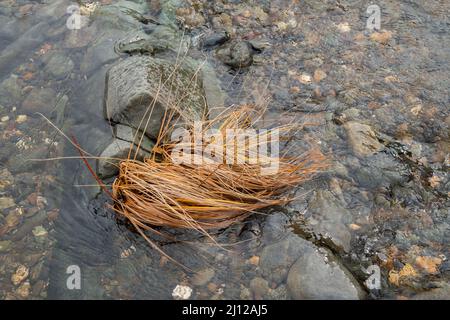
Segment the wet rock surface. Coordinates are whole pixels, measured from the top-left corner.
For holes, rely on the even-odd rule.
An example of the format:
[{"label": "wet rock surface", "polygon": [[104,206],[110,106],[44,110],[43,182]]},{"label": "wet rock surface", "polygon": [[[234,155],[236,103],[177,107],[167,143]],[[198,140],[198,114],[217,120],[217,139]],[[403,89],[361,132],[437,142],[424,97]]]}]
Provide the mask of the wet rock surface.
[{"label": "wet rock surface", "polygon": [[362,157],[375,153],[383,149],[383,145],[378,141],[375,133],[369,126],[353,121],[349,121],[344,124],[344,127],[346,130],[349,142],[353,151],[355,155]]},{"label": "wet rock surface", "polygon": [[144,158],[149,156],[154,146],[154,142],[146,136],[143,132],[121,124],[117,124],[113,129],[114,138],[105,148],[97,161],[97,173],[102,178],[110,178],[117,175],[119,171],[120,160],[130,158],[140,160],[144,160]]},{"label": "wet rock surface", "polygon": [[[81,3],[83,27],[78,31],[66,28],[68,0],[52,0],[41,3],[11,1],[0,7],[0,162],[0,199],[4,199],[0,213],[0,299],[91,298],[106,299],[171,298],[176,285],[196,289],[189,293],[190,299],[279,299],[331,297],[362,299],[360,289],[369,275],[360,271],[374,265],[380,267],[380,289],[367,289],[369,298],[411,299],[448,299],[449,215],[449,155],[448,64],[448,4],[438,1],[382,1],[382,30],[375,32],[366,29],[365,1],[356,5],[351,1],[306,1],[295,3],[283,1],[111,1],[95,4]],[[255,215],[241,225],[214,232],[220,243],[234,243],[232,252],[222,251],[198,235],[172,231],[175,237],[195,242],[196,251],[183,244],[158,239],[168,254],[195,270],[194,274],[187,273],[148,248],[148,244],[127,227],[125,222],[104,208],[109,199],[98,192],[95,181],[78,158],[61,161],[32,161],[63,156],[79,157],[78,151],[35,112],[40,112],[92,154],[98,156],[111,141],[111,127],[102,114],[106,71],[129,60],[162,60],[173,64],[179,52],[191,70],[205,63],[198,83],[209,107],[248,103],[268,104],[268,113],[278,124],[301,123],[291,142],[300,149],[316,144],[329,156],[332,167],[314,180],[298,187],[296,201],[265,216]],[[119,73],[116,79],[131,94],[134,83],[148,90],[160,82],[157,75],[143,85],[129,70],[126,76]],[[83,275],[82,291],[66,290],[67,265],[79,265]],[[116,132],[116,139],[130,148],[133,123]],[[118,109],[141,105],[129,94],[116,97]],[[132,113],[117,120],[131,123]],[[157,122],[148,129],[156,131]]]},{"label": "wet rock surface", "polygon": [[[296,299],[364,299],[365,293],[358,282],[346,268],[329,250],[318,247],[310,242],[296,236],[292,235],[284,239],[273,244],[266,246],[261,253],[260,267],[264,276],[268,279],[280,285],[285,282],[291,298]],[[257,288],[258,292],[262,291],[262,281],[253,281],[253,287]]]},{"label": "wet rock surface", "polygon": [[335,258],[330,251],[314,249],[303,252],[303,253],[290,269],[287,280],[287,286],[291,296],[295,299],[314,299],[337,300],[356,300],[365,298],[365,293],[351,273],[339,262]]},{"label": "wet rock surface", "polygon": [[[191,121],[200,119],[206,107],[202,98],[203,96],[201,84],[194,79],[194,71],[180,67],[171,78],[171,74],[174,69],[174,64],[165,60],[143,56],[134,56],[124,60],[110,69],[107,78],[107,84],[105,114],[108,119],[116,123],[125,124],[137,129],[145,129],[146,134],[155,139],[157,138],[161,125],[165,110],[170,109],[177,104],[184,120]],[[182,93],[176,88],[186,88],[189,92],[188,96],[182,99]],[[142,122],[151,111],[151,117],[148,123]]]},{"label": "wet rock surface", "polygon": [[253,61],[253,54],[251,46],[248,42],[240,41],[238,42],[234,42],[227,45],[223,48],[220,48],[216,53],[219,59],[225,63],[233,68],[244,68],[250,66]]},{"label": "wet rock surface", "polygon": [[449,291],[450,289],[448,284],[444,284],[442,287],[436,288],[431,289],[431,290],[416,294],[412,299],[415,300],[450,300],[450,293]]},{"label": "wet rock surface", "polygon": [[305,214],[306,220],[306,224],[310,226],[314,230],[314,234],[323,242],[337,250],[342,250],[346,252],[349,252],[351,248],[351,234],[349,229],[345,223],[351,216],[351,214],[337,198],[330,191],[317,191],[315,195],[309,202],[308,210]]},{"label": "wet rock surface", "polygon": [[31,114],[39,112],[47,115],[53,111],[56,105],[56,92],[51,88],[36,88],[31,91],[26,97],[22,104],[22,110],[27,113]]},{"label": "wet rock surface", "polygon": [[[136,148],[133,149],[133,144],[129,142],[117,139],[114,139],[105,149],[101,154],[97,166],[97,171],[98,175],[102,178],[109,178],[117,175],[119,171],[119,164],[121,160],[128,158],[131,149],[131,154],[134,158],[134,153],[136,153]],[[141,148],[137,153],[136,159],[141,160],[147,157],[151,154],[142,150]]]}]

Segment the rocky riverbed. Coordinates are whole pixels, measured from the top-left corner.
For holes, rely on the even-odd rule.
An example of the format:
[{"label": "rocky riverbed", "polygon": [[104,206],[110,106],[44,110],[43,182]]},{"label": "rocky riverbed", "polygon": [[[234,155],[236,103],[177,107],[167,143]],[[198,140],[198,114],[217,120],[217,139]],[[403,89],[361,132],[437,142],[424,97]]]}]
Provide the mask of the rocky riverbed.
[{"label": "rocky riverbed", "polygon": [[[381,1],[381,30],[369,30],[366,26],[368,1],[160,0],[41,1],[5,0],[0,3],[0,299],[90,298],[113,299],[449,299],[450,185],[449,30],[450,5],[439,1]],[[79,158],[71,140],[94,156],[126,156],[142,117],[143,105],[154,97],[154,90],[181,56],[183,62],[173,84],[189,91],[187,112],[194,118],[204,109],[248,103],[267,106],[266,123],[298,123],[300,128],[288,143],[300,151],[316,145],[330,158],[331,168],[295,190],[296,200],[286,206],[273,208],[225,230],[214,231],[213,236],[229,250],[224,250],[199,234],[169,229],[179,242],[156,238],[165,252],[193,271],[186,271],[160,255],[108,208],[108,196],[102,193]],[[168,91],[158,103],[155,114],[145,132],[143,154],[151,149],[161,118],[161,111],[171,99],[180,99],[175,90],[174,98]],[[110,184],[116,168],[103,161],[89,160],[93,168]],[[81,270],[81,289],[67,287],[68,267],[76,265]],[[76,16],[66,10],[76,4]],[[80,28],[72,28],[76,18]],[[56,128],[68,134],[65,138]]]}]

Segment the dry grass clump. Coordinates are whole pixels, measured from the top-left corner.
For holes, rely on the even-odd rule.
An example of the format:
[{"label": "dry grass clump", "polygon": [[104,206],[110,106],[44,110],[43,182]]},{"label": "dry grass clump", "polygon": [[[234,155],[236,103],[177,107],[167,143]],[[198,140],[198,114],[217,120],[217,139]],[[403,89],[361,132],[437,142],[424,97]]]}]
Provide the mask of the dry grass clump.
[{"label": "dry grass clump", "polygon": [[[293,157],[268,152],[264,155],[259,152],[267,143],[274,146],[281,143],[281,139],[292,130],[292,126],[284,126],[265,131],[250,131],[259,119],[257,112],[251,106],[242,106],[233,111],[224,113],[209,121],[204,121],[200,128],[189,124],[180,142],[169,135],[169,121],[163,126],[157,143],[150,157],[141,161],[135,160],[131,157],[120,162],[120,172],[113,184],[112,196],[115,201],[114,210],[127,218],[149,242],[143,231],[150,230],[157,232],[154,226],[195,229],[209,236],[207,230],[227,227],[234,223],[241,221],[258,210],[270,206],[286,203],[291,199],[281,196],[283,192],[304,181],[312,178],[314,174],[326,167],[325,156],[315,149],[301,155]],[[233,136],[227,135],[230,129],[236,132],[252,133],[242,136]],[[181,154],[189,159],[188,163],[180,163],[175,156]],[[278,163],[278,167],[271,171],[263,171],[267,165]],[[207,148],[215,150],[207,156],[201,157],[202,153]],[[199,134],[208,138],[196,140]],[[223,155],[222,159],[214,156]],[[274,134],[278,129],[279,135]],[[217,130],[211,134],[213,128]]]},{"label": "dry grass clump", "polygon": [[[242,220],[261,209],[271,206],[284,204],[293,199],[282,195],[291,188],[310,179],[317,173],[327,167],[327,160],[316,147],[300,155],[288,156],[288,150],[278,150],[284,138],[292,136],[292,131],[302,126],[285,125],[267,130],[255,131],[264,113],[249,105],[245,105],[232,109],[230,108],[209,120],[204,114],[200,127],[193,122],[192,116],[181,106],[186,105],[186,99],[194,90],[188,87],[163,97],[167,106],[159,136],[150,156],[142,161],[136,159],[142,140],[137,131],[127,159],[107,159],[113,165],[119,160],[119,173],[112,186],[112,193],[96,174],[86,159],[100,159],[83,150],[74,137],[69,137],[43,116],[57,130],[79,151],[81,158],[99,185],[113,200],[112,208],[119,214],[125,217],[148,242],[156,250],[174,262],[180,264],[163,252],[160,247],[147,237],[145,231],[151,231],[161,236],[170,237],[154,227],[182,228],[196,230],[209,237],[215,242],[207,230],[224,228]],[[161,76],[159,87],[138,128],[145,132],[162,88],[166,86],[173,87],[170,83],[176,75],[183,59],[177,58],[174,69],[164,81]],[[180,119],[184,130],[180,136],[173,135]],[[196,83],[197,71],[193,75],[192,84]],[[44,160],[66,159],[74,157],[62,157]],[[179,162],[180,155],[189,161]],[[238,135],[229,135],[230,130]],[[205,154],[205,150],[212,151]]]}]

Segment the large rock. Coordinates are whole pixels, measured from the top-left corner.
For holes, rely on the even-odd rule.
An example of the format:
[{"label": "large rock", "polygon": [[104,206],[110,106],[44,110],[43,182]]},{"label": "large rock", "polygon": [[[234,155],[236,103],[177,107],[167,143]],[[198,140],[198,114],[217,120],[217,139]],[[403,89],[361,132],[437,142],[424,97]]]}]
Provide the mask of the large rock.
[{"label": "large rock", "polygon": [[106,33],[99,37],[88,47],[80,65],[80,71],[85,74],[90,75],[96,70],[109,63],[111,63],[119,58],[119,54],[114,51],[114,46],[115,42],[119,40],[126,32],[120,31],[115,31]]},{"label": "large rock", "polygon": [[147,1],[139,0],[135,1],[119,0],[107,5],[101,5],[96,8],[95,13],[95,19],[91,19],[103,33],[108,30],[135,32],[142,27],[142,23],[139,21],[141,16],[149,10]]},{"label": "large rock", "polygon": [[[131,145],[131,143],[118,139],[114,139],[109,146],[107,146],[100,156],[97,166],[97,172],[100,178],[108,178],[117,175],[119,168],[119,164],[122,159],[127,159]],[[138,159],[142,159],[144,155],[143,155],[141,149],[138,154]]]},{"label": "large rock", "polygon": [[118,42],[116,45],[116,50],[121,53],[136,54],[153,54],[171,51],[177,52],[180,48],[187,49],[187,41],[182,39],[175,30],[166,26],[157,25],[149,35],[146,31],[141,31],[129,34]]},{"label": "large rock", "polygon": [[137,146],[138,146],[147,152],[151,152],[154,144],[150,139],[136,130],[124,125],[119,124],[115,126],[114,131],[115,136],[117,139],[132,143]]},{"label": "large rock", "polygon": [[313,249],[304,252],[290,269],[287,281],[288,290],[292,298],[297,299],[315,299],[338,300],[357,300],[365,298],[365,293],[356,280],[346,268],[334,257],[330,251],[323,249]]},{"label": "large rock", "polygon": [[203,89],[195,74],[195,70],[185,65],[179,67],[175,70],[175,65],[165,60],[148,56],[133,56],[120,62],[112,67],[107,74],[106,102],[105,117],[113,122],[125,124],[135,128],[145,129],[146,134],[152,138],[157,138],[165,111],[170,110],[176,110],[176,114],[181,116],[182,122],[200,120],[206,108]]}]

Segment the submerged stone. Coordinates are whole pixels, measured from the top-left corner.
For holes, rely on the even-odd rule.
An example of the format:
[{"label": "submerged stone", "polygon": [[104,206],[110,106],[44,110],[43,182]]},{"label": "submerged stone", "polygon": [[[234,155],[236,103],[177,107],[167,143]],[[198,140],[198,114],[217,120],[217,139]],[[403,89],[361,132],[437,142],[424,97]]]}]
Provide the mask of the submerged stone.
[{"label": "submerged stone", "polygon": [[350,246],[351,236],[350,232],[344,223],[347,218],[351,217],[351,214],[330,191],[322,190],[318,190],[315,195],[311,200],[308,207],[306,222],[312,229],[315,235],[320,238],[329,245],[337,250],[343,250],[347,252],[350,250]]},{"label": "submerged stone", "polygon": [[11,243],[11,241],[7,240],[3,240],[5,241],[0,241],[0,252],[7,252],[9,250]]},{"label": "submerged stone", "polygon": [[383,145],[379,142],[374,131],[370,126],[353,121],[349,121],[344,124],[344,128],[346,129],[348,139],[351,147],[355,155],[359,157],[363,157],[377,152],[383,149]]},{"label": "submerged stone", "polygon": [[17,103],[21,99],[22,93],[21,82],[18,76],[14,74],[12,74],[0,83],[0,102],[6,105],[13,105]]},{"label": "submerged stone", "polygon": [[49,73],[49,74],[57,79],[61,79],[67,77],[72,71],[74,67],[73,61],[67,56],[61,52],[52,55],[48,60],[45,67],[45,71]]},{"label": "submerged stone", "polygon": [[233,68],[242,68],[247,67],[251,65],[253,61],[253,52],[251,46],[248,42],[240,41],[237,42],[233,42],[226,46],[217,50],[217,55],[220,60]]},{"label": "submerged stone", "polygon": [[151,154],[147,151],[141,148],[137,149],[136,146],[129,142],[115,138],[105,149],[100,156],[100,158],[97,162],[97,171],[98,175],[102,178],[108,178],[116,175],[119,171],[119,164],[122,159],[127,159],[130,154],[133,159],[137,151],[136,160],[142,160]]},{"label": "submerged stone", "polygon": [[26,113],[33,114],[31,113],[39,112],[47,115],[54,110],[56,105],[57,99],[57,95],[55,91],[51,88],[33,88],[25,99],[22,104],[22,111]]},{"label": "submerged stone", "polygon": [[15,204],[14,199],[10,197],[0,197],[0,210],[8,209],[9,208],[14,206]]},{"label": "submerged stone", "polygon": [[316,250],[308,250],[301,255],[291,268],[287,280],[287,286],[292,298],[297,299],[315,299],[338,300],[357,300],[365,298],[365,293],[350,272],[334,257],[330,251],[324,249]]}]

